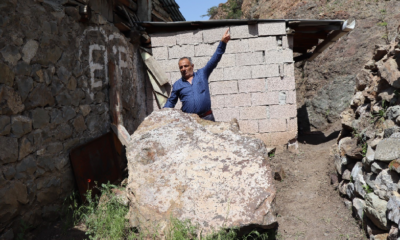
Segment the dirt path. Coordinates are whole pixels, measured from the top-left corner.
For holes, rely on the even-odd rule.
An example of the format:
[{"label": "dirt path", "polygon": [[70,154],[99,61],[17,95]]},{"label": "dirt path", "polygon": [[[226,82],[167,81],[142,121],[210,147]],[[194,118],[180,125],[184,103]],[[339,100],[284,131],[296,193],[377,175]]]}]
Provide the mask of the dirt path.
[{"label": "dirt path", "polygon": [[358,239],[368,239],[353,218],[351,210],[347,209],[344,204],[338,193],[330,183],[330,174],[334,172],[334,167],[330,153],[332,147],[336,142],[336,138],[341,127],[337,124],[321,134],[300,136],[299,139],[299,153],[295,154],[287,152],[280,154],[278,153],[271,161],[272,166],[281,165],[286,173],[286,178],[280,182],[276,181],[277,193],[276,203],[277,205],[279,228],[278,229],[278,239],[305,239],[309,240]]}]

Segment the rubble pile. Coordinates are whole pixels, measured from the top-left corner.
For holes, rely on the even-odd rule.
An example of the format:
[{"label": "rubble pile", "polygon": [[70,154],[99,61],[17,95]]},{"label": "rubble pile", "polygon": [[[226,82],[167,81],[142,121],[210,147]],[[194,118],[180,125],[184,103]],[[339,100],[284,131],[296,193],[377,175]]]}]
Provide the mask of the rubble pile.
[{"label": "rubble pile", "polygon": [[345,205],[352,206],[354,216],[360,220],[370,239],[398,239],[399,235],[400,211],[400,196],[399,192],[400,184],[400,87],[400,44],[397,42],[387,46],[376,46],[374,56],[356,76],[356,91],[350,103],[351,107],[341,113],[342,128],[335,151],[335,167],[340,177],[336,187],[344,198]]}]

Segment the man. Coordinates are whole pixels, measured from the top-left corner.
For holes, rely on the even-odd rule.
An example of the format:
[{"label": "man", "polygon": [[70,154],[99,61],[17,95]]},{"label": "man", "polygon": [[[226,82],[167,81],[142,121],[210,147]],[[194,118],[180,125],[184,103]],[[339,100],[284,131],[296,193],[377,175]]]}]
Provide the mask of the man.
[{"label": "man", "polygon": [[211,101],[208,82],[208,78],[217,65],[225,51],[227,43],[230,39],[229,28],[228,28],[222,38],[216,51],[206,65],[206,66],[194,73],[193,69],[194,65],[189,57],[182,57],[178,63],[182,78],[173,84],[173,89],[170,96],[165,105],[164,108],[174,108],[177,102],[178,98],[182,101],[182,111],[188,113],[197,113],[201,118],[206,120],[215,121],[214,117],[211,110]]}]

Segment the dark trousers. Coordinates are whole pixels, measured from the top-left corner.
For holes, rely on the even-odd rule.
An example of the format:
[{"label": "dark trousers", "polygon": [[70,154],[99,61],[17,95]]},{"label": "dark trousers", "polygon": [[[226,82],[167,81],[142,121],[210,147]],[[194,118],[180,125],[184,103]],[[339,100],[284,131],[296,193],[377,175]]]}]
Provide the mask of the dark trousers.
[{"label": "dark trousers", "polygon": [[202,117],[202,119],[211,121],[215,122],[215,119],[212,113],[206,116]]}]

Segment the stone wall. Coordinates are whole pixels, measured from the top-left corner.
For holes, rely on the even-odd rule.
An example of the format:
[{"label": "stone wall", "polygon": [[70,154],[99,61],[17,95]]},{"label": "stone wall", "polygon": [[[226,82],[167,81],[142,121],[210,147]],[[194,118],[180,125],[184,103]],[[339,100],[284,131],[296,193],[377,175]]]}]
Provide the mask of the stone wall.
[{"label": "stone wall", "polygon": [[[285,22],[277,22],[273,23],[264,23],[256,25],[230,26],[231,40],[228,44],[226,51],[217,67],[213,72],[209,80],[212,103],[212,108],[216,121],[229,121],[233,118],[237,118],[242,131],[260,138],[269,146],[279,146],[285,144],[290,140],[296,137],[297,131],[297,116],[292,44],[285,30]],[[178,66],[178,59],[184,56],[191,57],[196,69],[203,68],[215,51],[227,27],[185,32],[179,32],[171,34],[152,34],[153,55],[162,65],[170,78],[171,84],[181,78]],[[153,98],[149,94],[148,104],[157,109]],[[178,102],[176,108],[180,108],[182,103]]]},{"label": "stone wall", "polygon": [[146,115],[144,77],[138,47],[133,45],[112,25],[94,12],[90,22],[85,23],[79,22],[80,17],[77,7],[60,5],[60,1],[33,1],[13,0],[0,3],[0,196],[0,239],[11,239],[22,221],[33,227],[45,220],[52,220],[59,215],[64,198],[71,193],[74,187],[74,179],[68,155],[70,150],[110,131],[111,116],[110,115],[108,62],[114,63],[121,80],[117,85],[120,90],[122,122],[131,135]]}]

